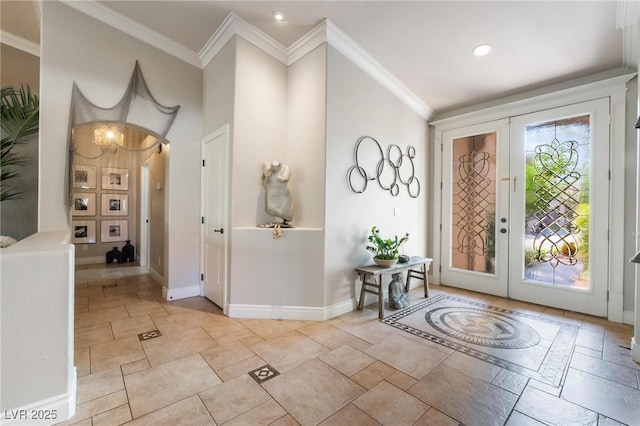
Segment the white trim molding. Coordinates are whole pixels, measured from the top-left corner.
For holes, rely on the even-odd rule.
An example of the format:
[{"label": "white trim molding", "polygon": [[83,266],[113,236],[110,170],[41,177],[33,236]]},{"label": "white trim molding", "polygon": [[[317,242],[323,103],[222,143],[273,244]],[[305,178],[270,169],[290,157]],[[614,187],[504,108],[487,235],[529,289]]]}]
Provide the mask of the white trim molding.
[{"label": "white trim molding", "polygon": [[435,112],[390,72],[331,22],[326,19],[288,48],[231,11],[201,50],[197,53],[153,30],[93,0],[76,1],[72,0],[60,0],[65,4],[95,19],[165,52],[183,61],[199,68],[204,69],[231,39],[237,34],[288,66],[295,62],[324,42],[330,44],[380,84],[396,96],[421,117],[427,121]]},{"label": "white trim molding", "polygon": [[185,62],[195,66],[201,69],[201,64],[197,53],[153,30],[101,4],[94,0],[75,1],[71,0],[60,0],[66,5],[122,32],[148,44]]},{"label": "white trim molding", "polygon": [[283,63],[287,64],[287,49],[281,44],[262,31],[247,22],[231,11],[222,23],[200,51],[198,55],[201,62],[200,65],[203,69],[210,62],[235,35],[241,36],[245,39]]},{"label": "white trim molding", "polygon": [[323,43],[328,43],[381,85],[396,96],[421,117],[427,121],[435,112],[390,72],[336,26],[326,19],[297,41],[287,48],[263,32],[231,12],[199,53],[202,68],[205,68],[234,36],[238,35],[250,42],[287,66],[291,65]]},{"label": "white trim molding", "polygon": [[326,307],[283,306],[261,305],[229,304],[229,317],[234,318],[269,319],[304,320],[311,321],[324,321],[329,319],[355,310],[357,306],[357,302],[355,298]]},{"label": "white trim molding", "polygon": [[0,30],[0,42],[7,45],[27,53],[35,56],[40,57],[40,46],[39,44],[15,35],[6,31]]},{"label": "white trim molding", "polygon": [[327,42],[380,84],[400,99],[408,106],[425,120],[427,120],[434,114],[433,110],[391,73],[356,43],[327,19]]},{"label": "white trim molding", "polygon": [[635,312],[636,311],[624,310],[623,313],[623,321],[621,321],[625,324],[633,325],[634,324]]},{"label": "white trim molding", "polygon": [[[69,392],[39,401],[17,408],[7,409],[3,409],[0,415],[0,425],[4,426],[17,425],[31,425],[35,426],[42,425],[50,425],[64,421],[74,416],[76,412],[77,376],[76,368],[73,366],[73,373],[70,382]],[[39,414],[46,418],[38,418]]]},{"label": "white trim molding", "polygon": [[312,51],[319,46],[327,41],[328,22],[326,19],[297,41],[287,48],[287,66],[291,65]]},{"label": "white trim molding", "polygon": [[202,295],[202,286],[199,284],[195,285],[184,287],[170,289],[163,285],[162,292],[162,296],[165,300],[170,301],[193,297]]}]

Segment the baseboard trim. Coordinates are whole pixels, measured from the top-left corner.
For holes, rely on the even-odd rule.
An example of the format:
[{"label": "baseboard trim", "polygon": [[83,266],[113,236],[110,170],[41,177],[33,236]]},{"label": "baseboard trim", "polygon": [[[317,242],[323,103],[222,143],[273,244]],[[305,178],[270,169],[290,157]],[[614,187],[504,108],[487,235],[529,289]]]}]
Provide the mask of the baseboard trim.
[{"label": "baseboard trim", "polygon": [[623,312],[623,321],[621,321],[625,324],[634,325],[635,315],[635,311],[632,311],[626,310],[624,311]]},{"label": "baseboard trim", "polygon": [[163,276],[158,273],[158,272],[151,268],[148,268],[148,273],[152,278],[163,286],[163,288],[166,287],[166,282]]},{"label": "baseboard trim", "polygon": [[351,299],[326,307],[283,306],[259,305],[229,304],[229,317],[239,318],[262,319],[280,319],[295,320],[324,321],[339,315],[353,311],[357,305],[355,299]]},{"label": "baseboard trim", "polygon": [[[25,426],[52,425],[66,420],[72,417],[76,414],[76,405],[77,383],[76,368],[73,366],[73,380],[69,382],[70,387],[69,392],[17,408],[13,409],[3,409],[0,418],[0,425],[5,426]],[[47,417],[47,414],[49,418],[42,419],[36,418],[39,416]]]},{"label": "baseboard trim", "polygon": [[640,363],[640,342],[636,341],[635,337],[632,337],[631,344],[631,352],[632,360],[636,362]]},{"label": "baseboard trim", "polygon": [[202,290],[200,285],[194,285],[192,286],[170,289],[163,285],[162,295],[165,300],[169,301],[176,300],[198,296],[202,296]]}]

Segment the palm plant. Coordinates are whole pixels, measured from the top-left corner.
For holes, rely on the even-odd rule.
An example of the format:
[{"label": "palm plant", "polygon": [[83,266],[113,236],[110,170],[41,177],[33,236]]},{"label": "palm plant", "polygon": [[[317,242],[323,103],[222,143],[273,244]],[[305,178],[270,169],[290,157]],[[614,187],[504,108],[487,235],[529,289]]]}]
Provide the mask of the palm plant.
[{"label": "palm plant", "polygon": [[23,193],[9,181],[19,176],[19,171],[15,168],[27,166],[28,161],[25,156],[15,152],[14,148],[18,145],[25,144],[30,136],[36,134],[39,130],[39,99],[37,95],[31,93],[29,86],[15,87],[1,87],[0,118],[2,133],[0,148],[0,202],[18,197]]}]

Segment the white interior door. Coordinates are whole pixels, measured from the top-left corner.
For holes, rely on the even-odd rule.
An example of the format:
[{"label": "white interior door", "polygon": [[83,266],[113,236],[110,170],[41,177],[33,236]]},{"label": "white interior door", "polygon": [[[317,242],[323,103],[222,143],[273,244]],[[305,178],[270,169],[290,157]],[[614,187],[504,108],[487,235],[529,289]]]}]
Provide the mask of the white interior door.
[{"label": "white interior door", "polygon": [[517,183],[511,196],[511,240],[510,297],[517,299],[600,316],[607,316],[609,203],[609,100],[606,98],[543,111],[513,118],[511,128],[511,172]]},{"label": "white interior door", "polygon": [[227,244],[229,232],[227,220],[228,202],[228,156],[229,149],[228,126],[225,127],[211,134],[203,140],[203,149],[202,198],[203,206],[202,235],[203,245],[202,255],[203,275],[203,295],[227,312]]},{"label": "white interior door", "polygon": [[443,284],[506,297],[508,284],[508,205],[509,201],[508,120],[492,122],[443,132],[442,147],[443,174],[442,179],[442,261],[441,280]]},{"label": "white interior door", "polygon": [[146,161],[141,168],[140,199],[141,200],[140,213],[140,241],[138,253],[138,258],[140,266],[148,266],[149,254],[149,215],[150,211],[149,207],[150,201],[149,194],[150,190],[149,161]]}]

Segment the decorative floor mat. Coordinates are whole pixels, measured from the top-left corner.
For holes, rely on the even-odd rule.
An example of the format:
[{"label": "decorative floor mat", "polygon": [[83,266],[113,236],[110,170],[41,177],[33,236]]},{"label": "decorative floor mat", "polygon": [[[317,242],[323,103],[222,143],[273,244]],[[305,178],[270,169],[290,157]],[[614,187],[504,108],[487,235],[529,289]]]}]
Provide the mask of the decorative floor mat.
[{"label": "decorative floor mat", "polygon": [[433,342],[512,371],[558,387],[566,370],[579,329],[575,325],[497,307],[449,295],[436,295],[427,300],[392,314],[381,320],[384,323]]},{"label": "decorative floor mat", "polygon": [[251,371],[248,374],[259,384],[279,375],[280,373],[268,364],[267,365]]}]

